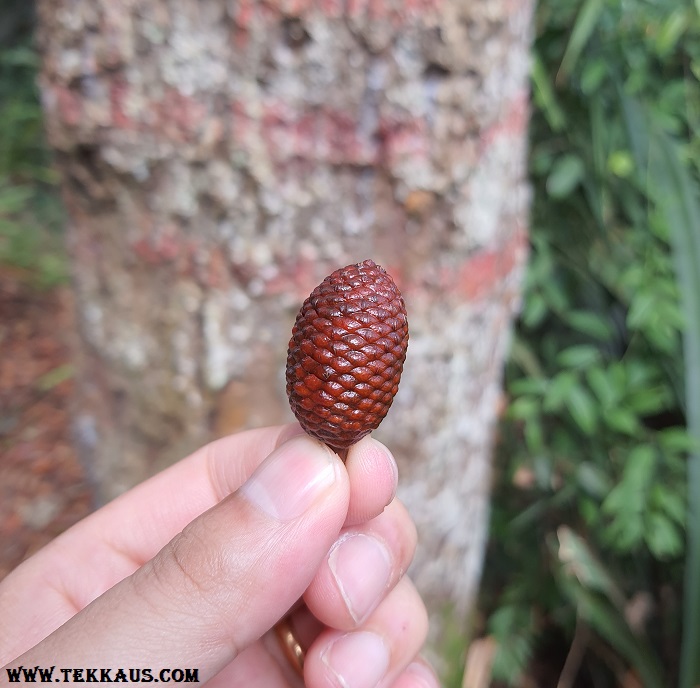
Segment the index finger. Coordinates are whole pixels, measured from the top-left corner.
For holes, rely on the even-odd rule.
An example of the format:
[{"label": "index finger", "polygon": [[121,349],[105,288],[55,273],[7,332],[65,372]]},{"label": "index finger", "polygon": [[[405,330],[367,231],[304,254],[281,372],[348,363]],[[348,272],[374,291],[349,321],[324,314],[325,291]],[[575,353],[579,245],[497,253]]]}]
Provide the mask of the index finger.
[{"label": "index finger", "polygon": [[61,558],[81,562],[80,575],[83,580],[90,574],[84,566],[99,568],[101,551],[95,551],[96,547],[107,546],[125,562],[129,563],[127,575],[154,556],[166,542],[183,529],[188,523],[242,485],[264,459],[277,447],[302,430],[295,424],[246,431],[211,442],[190,455],[128,491],[88,516],[52,541],[23,565],[46,566],[45,557],[54,558],[59,552]]},{"label": "index finger", "polygon": [[301,431],[297,424],[252,430],[225,437],[201,448],[191,455],[137,486],[84,519],[55,539],[9,574],[0,584],[0,608],[7,623],[0,624],[0,649],[30,640],[38,642],[111,587],[131,574],[152,557],[191,521],[239,487],[277,446]]}]

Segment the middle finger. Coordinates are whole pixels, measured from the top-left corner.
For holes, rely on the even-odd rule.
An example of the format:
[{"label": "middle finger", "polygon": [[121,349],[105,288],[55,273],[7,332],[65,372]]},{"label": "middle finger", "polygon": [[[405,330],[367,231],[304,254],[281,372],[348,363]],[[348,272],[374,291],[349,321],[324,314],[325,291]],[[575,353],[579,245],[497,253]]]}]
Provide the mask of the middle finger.
[{"label": "middle finger", "polygon": [[397,583],[411,562],[416,546],[416,529],[406,509],[398,499],[394,499],[378,517],[359,525],[344,529],[324,560],[304,595],[304,600],[308,608],[318,620],[329,627],[341,630],[350,630],[362,624]]}]

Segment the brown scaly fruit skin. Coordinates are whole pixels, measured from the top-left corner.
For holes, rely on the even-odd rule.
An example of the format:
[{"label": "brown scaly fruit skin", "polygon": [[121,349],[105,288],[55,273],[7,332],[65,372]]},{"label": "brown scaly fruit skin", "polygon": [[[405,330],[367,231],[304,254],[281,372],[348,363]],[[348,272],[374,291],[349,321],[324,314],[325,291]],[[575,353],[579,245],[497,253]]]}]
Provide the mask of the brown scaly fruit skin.
[{"label": "brown scaly fruit skin", "polygon": [[408,325],[404,302],[396,285],[388,273],[370,259],[335,271],[323,280],[304,302],[296,319],[289,345],[286,372],[287,392],[291,408],[304,430],[341,454],[350,446],[378,427],[391,405],[398,388],[408,345]]}]

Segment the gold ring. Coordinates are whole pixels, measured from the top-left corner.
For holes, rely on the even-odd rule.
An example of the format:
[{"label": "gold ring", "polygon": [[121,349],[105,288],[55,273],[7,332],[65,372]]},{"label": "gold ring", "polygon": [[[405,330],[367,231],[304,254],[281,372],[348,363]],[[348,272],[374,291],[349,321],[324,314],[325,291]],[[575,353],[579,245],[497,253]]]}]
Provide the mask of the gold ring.
[{"label": "gold ring", "polygon": [[275,632],[285,656],[294,670],[301,676],[303,676],[303,669],[305,656],[305,652],[293,632],[289,621],[289,617],[285,617],[275,625]]}]

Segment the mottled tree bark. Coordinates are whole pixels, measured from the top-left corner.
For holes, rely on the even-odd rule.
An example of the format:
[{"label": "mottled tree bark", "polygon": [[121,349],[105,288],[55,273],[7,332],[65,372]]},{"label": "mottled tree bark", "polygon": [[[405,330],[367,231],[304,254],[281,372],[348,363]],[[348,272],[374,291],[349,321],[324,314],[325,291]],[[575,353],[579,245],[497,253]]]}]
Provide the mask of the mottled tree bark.
[{"label": "mottled tree bark", "polygon": [[389,416],[377,434],[400,458],[401,492],[418,524],[421,539],[413,576],[435,610],[448,601],[462,619],[470,608],[478,581],[487,529],[491,446],[500,397],[501,372],[511,321],[517,306],[526,247],[525,230],[528,196],[525,175],[528,49],[532,4],[527,0],[121,0],[40,0],[41,86],[49,135],[62,176],[80,326],[76,434],[87,466],[104,501],[220,433],[289,420],[282,373],[291,324],[303,297],[334,268],[370,257],[387,268],[403,290],[412,336],[402,385]]}]

